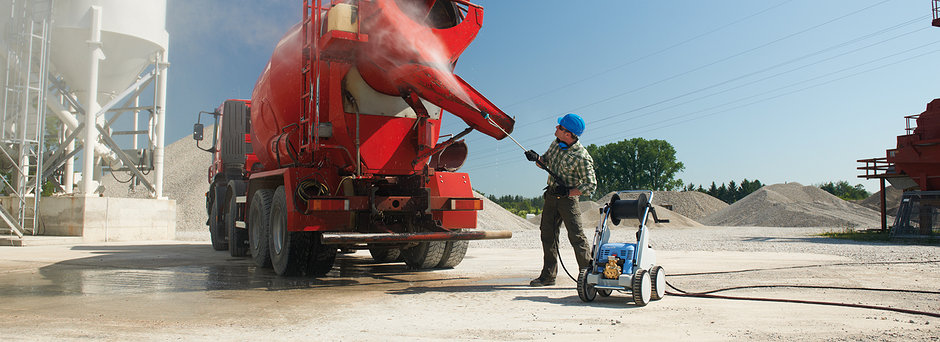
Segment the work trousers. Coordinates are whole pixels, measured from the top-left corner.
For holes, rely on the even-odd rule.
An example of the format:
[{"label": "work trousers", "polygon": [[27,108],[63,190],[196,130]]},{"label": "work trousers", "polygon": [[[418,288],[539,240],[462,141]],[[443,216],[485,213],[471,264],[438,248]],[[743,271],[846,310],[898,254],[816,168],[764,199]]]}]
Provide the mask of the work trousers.
[{"label": "work trousers", "polygon": [[579,270],[571,270],[577,273],[581,269],[589,266],[591,252],[582,229],[581,212],[577,197],[555,196],[549,190],[543,195],[545,199],[540,223],[541,239],[544,256],[543,268],[539,277],[541,279],[555,279],[557,272],[557,260],[559,232],[561,223],[564,222],[568,234],[568,238],[574,250]]}]

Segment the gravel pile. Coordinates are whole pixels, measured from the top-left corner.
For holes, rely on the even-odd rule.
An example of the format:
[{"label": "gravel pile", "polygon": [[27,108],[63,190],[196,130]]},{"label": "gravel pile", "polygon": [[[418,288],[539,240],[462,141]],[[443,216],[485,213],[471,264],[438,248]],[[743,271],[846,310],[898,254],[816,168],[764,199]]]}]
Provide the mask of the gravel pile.
[{"label": "gravel pile", "polygon": [[[208,189],[207,170],[211,160],[211,154],[197,148],[191,137],[185,137],[177,141],[165,146],[164,171],[164,184],[163,195],[176,201],[177,209],[177,225],[176,240],[184,240],[209,241],[209,233],[206,224],[207,217],[206,210],[205,194]],[[118,183],[111,175],[104,175],[102,179],[102,184],[105,188],[105,196],[143,198],[148,196],[147,188],[142,185],[129,189],[129,184]],[[117,178],[124,180],[127,176],[123,174],[116,174]],[[211,132],[213,126],[207,126],[204,132]],[[152,182],[152,171],[148,177]]]},{"label": "gravel pile", "polygon": [[[655,210],[658,217],[662,220],[669,220],[669,223],[655,223],[653,219],[652,215],[648,218],[647,225],[652,228],[671,227],[699,227],[703,225],[698,222],[659,205],[654,204]],[[610,200],[594,202],[590,201],[584,201],[580,202],[582,214],[581,213],[582,222],[586,228],[595,227],[600,223],[601,216],[599,210]],[[635,227],[639,225],[639,220],[633,219],[626,219],[619,224],[622,226],[630,226]]]},{"label": "gravel pile", "polygon": [[509,230],[514,232],[530,230],[538,230],[538,226],[527,221],[521,217],[514,214],[503,208],[494,202],[483,196],[478,193],[474,192],[475,197],[482,199],[483,203],[483,210],[478,212],[478,228],[486,230]]},{"label": "gravel pile", "polygon": [[[892,186],[885,187],[886,201],[885,200],[886,208],[886,213],[890,216],[894,216],[897,212],[903,193],[903,191]],[[880,191],[863,200],[856,202],[858,204],[876,211],[880,212],[881,198],[880,200],[881,193]]]},{"label": "gravel pile", "polygon": [[[669,220],[669,223],[654,223],[651,216],[647,224],[652,228],[665,227],[698,227],[703,225],[685,214],[701,217],[727,207],[725,203],[707,194],[695,192],[683,192],[655,191],[653,197],[653,203],[659,218]],[[608,203],[615,192],[611,192],[596,201],[580,201],[582,223],[587,227],[594,227],[599,224],[600,216],[599,209]],[[638,220],[628,220],[620,224],[623,225],[638,226]],[[542,215],[538,215],[528,221],[538,226]],[[634,199],[636,195],[625,194],[621,199]],[[671,206],[672,210],[668,209],[663,205]]]},{"label": "gravel pile", "polygon": [[776,227],[839,227],[843,228],[856,227],[869,228],[879,226],[880,213],[863,206],[845,201],[814,186],[804,186],[798,183],[767,185],[744,198],[721,210],[700,220],[702,224],[713,226],[753,226]]},{"label": "gravel pile", "polygon": [[[729,206],[728,204],[710,195],[695,191],[684,191],[680,192],[670,191],[654,191],[653,198],[653,204],[659,206],[668,207],[674,213],[693,220],[699,220],[723,209]],[[611,197],[616,192],[611,192],[601,198],[596,202],[602,205],[609,202]],[[657,213],[660,213],[660,209],[657,209]]]}]

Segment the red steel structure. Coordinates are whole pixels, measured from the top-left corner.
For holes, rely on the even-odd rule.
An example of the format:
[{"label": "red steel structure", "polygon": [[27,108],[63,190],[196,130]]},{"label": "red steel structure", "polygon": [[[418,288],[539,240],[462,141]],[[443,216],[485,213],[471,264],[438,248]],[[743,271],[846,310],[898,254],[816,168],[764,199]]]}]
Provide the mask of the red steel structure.
[{"label": "red steel structure", "polygon": [[[897,188],[904,190],[935,191],[940,190],[940,99],[935,99],[927,104],[925,111],[920,114],[905,116],[906,124],[906,134],[897,136],[897,148],[887,149],[885,158],[877,158],[863,159],[857,161],[866,164],[857,168],[865,172],[859,178],[876,179],[881,179],[882,207],[882,216],[886,214],[884,210],[884,181],[889,181]],[[883,218],[882,228],[886,229],[886,224]]]},{"label": "red steel structure", "polygon": [[[513,130],[514,120],[452,72],[458,58],[476,36],[482,25],[483,7],[461,0],[369,0],[329,2],[305,0],[303,19],[282,37],[256,84],[250,101],[234,102],[249,108],[247,122],[253,158],[247,159],[225,190],[207,194],[210,231],[217,235],[228,232],[226,242],[233,255],[251,254],[258,266],[272,265],[278,274],[325,274],[332,266],[337,249],[368,248],[377,261],[403,260],[413,268],[453,267],[463,259],[468,239],[509,238],[509,231],[476,231],[477,211],[482,209],[482,200],[474,198],[468,174],[456,172],[468,153],[462,137],[475,130],[500,140]],[[469,127],[445,141],[440,139],[444,111],[461,118]],[[222,229],[212,232],[213,221]]]}]

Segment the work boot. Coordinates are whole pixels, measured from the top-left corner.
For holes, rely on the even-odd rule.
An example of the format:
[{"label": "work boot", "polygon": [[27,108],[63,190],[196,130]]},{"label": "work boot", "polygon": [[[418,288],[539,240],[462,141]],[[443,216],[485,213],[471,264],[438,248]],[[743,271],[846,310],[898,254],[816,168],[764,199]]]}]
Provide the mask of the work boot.
[{"label": "work boot", "polygon": [[530,281],[530,286],[533,287],[538,287],[555,285],[555,280],[553,279],[547,279],[537,278]]}]

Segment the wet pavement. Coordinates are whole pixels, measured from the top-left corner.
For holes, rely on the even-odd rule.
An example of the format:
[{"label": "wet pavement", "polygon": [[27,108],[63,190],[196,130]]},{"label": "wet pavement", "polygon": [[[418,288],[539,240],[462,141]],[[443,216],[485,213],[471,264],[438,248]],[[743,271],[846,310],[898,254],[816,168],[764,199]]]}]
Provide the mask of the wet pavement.
[{"label": "wet pavement", "polygon": [[[442,277],[430,271],[416,271],[407,269],[403,263],[375,264],[366,252],[339,255],[332,271],[324,277],[278,277],[271,268],[257,268],[249,258],[235,258],[222,251],[213,251],[210,246],[203,244],[156,244],[152,245],[89,245],[68,247],[71,252],[87,252],[88,256],[65,260],[38,267],[38,272],[27,272],[0,266],[4,275],[0,280],[0,297],[24,296],[101,295],[121,295],[228,290],[254,290],[275,291],[279,290],[361,286],[429,281],[456,280],[462,278]],[[31,263],[26,260],[15,260],[16,264]],[[58,249],[63,247],[44,247]]]},{"label": "wet pavement", "polygon": [[[828,339],[930,340],[940,335],[940,319],[882,311],[828,306],[700,299],[670,296],[641,308],[634,306],[629,294],[618,293],[586,304],[579,299],[573,282],[560,272],[557,286],[532,288],[526,284],[541,268],[541,251],[536,249],[470,248],[466,260],[453,270],[409,271],[403,263],[375,264],[367,251],[339,255],[334,269],[324,277],[277,277],[271,269],[256,268],[249,258],[234,258],[203,243],[167,241],[151,243],[116,243],[64,246],[0,247],[0,320],[9,323],[0,327],[0,341],[21,340],[381,340],[454,340],[611,339],[629,336],[667,340],[731,340],[806,339],[807,335]],[[748,287],[732,294],[871,304],[938,312],[938,263],[911,263],[890,264],[888,272],[906,277],[885,277],[885,269],[849,263],[839,256],[795,253],[666,251],[659,256],[674,285],[687,290],[716,289],[730,286],[790,283],[834,286],[826,289]],[[893,289],[921,288],[929,291],[919,293],[839,290],[838,286]]]}]

